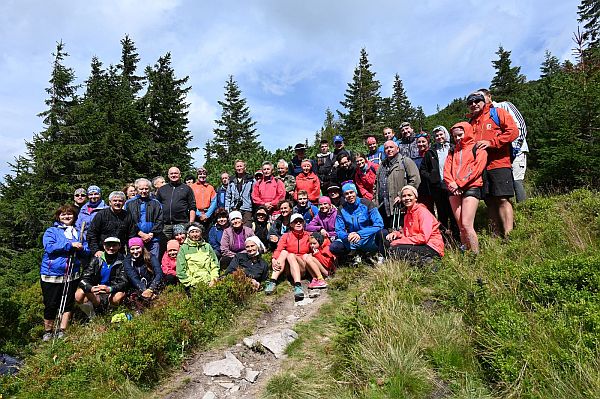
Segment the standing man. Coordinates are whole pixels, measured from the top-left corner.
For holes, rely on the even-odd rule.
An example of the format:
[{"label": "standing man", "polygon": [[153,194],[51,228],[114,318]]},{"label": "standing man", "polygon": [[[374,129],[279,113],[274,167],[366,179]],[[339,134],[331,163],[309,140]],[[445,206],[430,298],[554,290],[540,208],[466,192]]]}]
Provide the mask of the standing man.
[{"label": "standing man", "polygon": [[[302,162],[306,157],[306,151],[307,147],[301,143],[299,143],[294,146],[295,155],[289,164],[289,174],[295,177],[301,173],[302,173],[302,168],[301,166]],[[316,165],[314,161],[310,160],[312,167],[312,171],[316,173]]]},{"label": "standing man", "polygon": [[273,174],[274,165],[269,161],[265,161],[262,165],[263,178],[254,184],[252,192],[252,201],[255,206],[264,206],[267,210],[268,214],[271,215],[276,210],[278,202],[285,198],[286,194],[284,183],[280,180],[275,178]]},{"label": "standing man", "polygon": [[409,122],[403,122],[400,127],[401,133],[402,134],[399,145],[400,152],[406,157],[413,159],[419,158],[419,149],[417,148],[415,135],[414,130]]},{"label": "standing man", "polygon": [[478,92],[481,92],[484,96],[486,103],[491,103],[493,107],[501,108],[508,112],[512,117],[519,131],[518,137],[511,144],[512,149],[511,157],[512,163],[513,185],[517,202],[522,202],[526,200],[526,194],[523,182],[524,180],[526,169],[528,146],[526,139],[527,133],[527,129],[525,121],[522,115],[514,104],[508,101],[498,102],[493,102],[490,91],[486,89],[479,89]]},{"label": "standing man", "polygon": [[277,169],[278,175],[275,177],[279,180],[283,182],[285,188],[286,194],[286,199],[292,199],[294,194],[296,185],[294,176],[288,173],[289,171],[288,163],[284,159],[280,159],[277,163]]},{"label": "standing man", "polygon": [[73,199],[74,199],[73,207],[75,208],[76,212],[74,216],[75,216],[75,222],[81,209],[87,201],[87,199],[86,190],[83,188],[79,188],[75,190]]},{"label": "standing man", "polygon": [[492,104],[486,104],[483,94],[475,92],[467,96],[467,104],[471,112],[470,116],[470,124],[473,126],[477,148],[484,149],[488,152],[488,163],[486,169],[487,178],[484,184],[485,201],[492,220],[499,229],[503,237],[507,237],[513,228],[514,217],[512,205],[509,200],[514,194],[512,171],[512,167],[510,159],[511,148],[510,143],[518,137],[519,132],[513,119],[508,112],[500,108],[493,108],[497,114],[495,119],[491,114]]},{"label": "standing man", "polygon": [[160,241],[163,230],[163,213],[161,205],[159,201],[151,197],[151,182],[145,178],[139,178],[134,182],[138,195],[127,201],[124,207],[130,213],[134,223],[138,230],[137,234],[142,240],[146,249],[159,260]]},{"label": "standing man", "polygon": [[173,226],[177,224],[185,224],[194,222],[195,218],[196,206],[194,194],[191,188],[181,181],[181,171],[176,167],[171,167],[168,172],[169,183],[165,184],[158,189],[157,196],[157,200],[162,204],[163,212],[163,223],[164,243],[161,243],[161,249],[166,247],[166,241],[174,238],[173,231]]},{"label": "standing man", "polygon": [[351,162],[353,163],[354,161],[354,156],[350,150],[345,147],[343,136],[339,135],[335,135],[333,139],[334,145],[334,149],[333,154],[335,159],[338,160],[341,153],[342,154],[346,154]]},{"label": "standing man", "polygon": [[418,189],[420,182],[420,173],[414,161],[400,153],[398,145],[395,141],[389,140],[384,143],[386,158],[381,164],[376,174],[375,191],[374,198],[384,222],[385,228],[390,228],[393,220],[393,208],[400,203],[400,191],[403,186],[410,185]]},{"label": "standing man", "polygon": [[210,220],[216,208],[217,200],[217,195],[213,186],[207,182],[207,170],[203,167],[197,168],[197,181],[191,185],[192,191],[193,191],[196,205],[196,215],[197,219],[204,227],[205,234],[207,235],[210,228]]},{"label": "standing man", "polygon": [[228,186],[226,196],[226,203],[225,207],[228,212],[236,210],[240,211],[242,214],[242,219],[245,226],[251,227],[252,223],[252,201],[253,177],[246,172],[246,163],[241,160],[236,160],[234,164],[235,172],[235,176],[233,176]]},{"label": "standing man", "polygon": [[333,167],[335,160],[333,153],[329,151],[329,145],[327,140],[321,140],[320,145],[320,153],[318,153],[316,161],[317,169],[316,173],[321,183],[321,188],[322,192],[326,192],[327,189],[331,183],[331,175]]},{"label": "standing man", "polygon": [[230,177],[228,173],[227,172],[223,172],[220,177],[221,185],[217,190],[216,193],[217,194],[216,199],[217,197],[216,205],[217,209],[221,208],[225,208],[226,195],[227,187],[229,183]]},{"label": "standing man", "polygon": [[[137,235],[137,228],[130,213],[123,208],[126,196],[122,191],[113,191],[109,196],[109,206],[99,211],[93,219],[88,230],[87,239],[90,251],[94,256],[99,257],[103,255],[103,246],[106,238],[110,237],[114,237],[118,238],[120,242],[127,242],[129,238]],[[122,252],[125,247],[121,247]]]},{"label": "standing man", "polygon": [[[400,145],[400,140],[396,137],[395,133],[391,127],[384,127],[383,130],[384,143],[387,141],[393,141],[398,145]],[[378,149],[379,152],[383,154],[382,159],[382,161],[386,157],[384,149],[384,144],[382,144]]]}]

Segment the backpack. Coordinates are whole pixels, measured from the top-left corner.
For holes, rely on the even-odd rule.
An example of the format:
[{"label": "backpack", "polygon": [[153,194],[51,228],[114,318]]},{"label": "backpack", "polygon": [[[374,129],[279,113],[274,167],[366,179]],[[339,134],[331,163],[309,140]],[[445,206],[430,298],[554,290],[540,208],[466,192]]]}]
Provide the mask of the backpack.
[{"label": "backpack", "polygon": [[[500,121],[496,107],[492,106],[491,108],[490,106],[490,117],[496,125],[497,127],[501,127],[500,125]],[[510,155],[510,159],[511,165],[514,160],[516,155],[514,151],[513,152],[511,147]],[[475,155],[475,152],[472,154]]]}]

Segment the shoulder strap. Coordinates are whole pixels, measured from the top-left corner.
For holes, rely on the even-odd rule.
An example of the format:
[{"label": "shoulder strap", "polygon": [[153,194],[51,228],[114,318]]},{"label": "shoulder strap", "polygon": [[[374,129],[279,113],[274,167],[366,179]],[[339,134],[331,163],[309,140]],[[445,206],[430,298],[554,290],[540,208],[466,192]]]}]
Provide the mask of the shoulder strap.
[{"label": "shoulder strap", "polygon": [[473,158],[476,159],[477,146],[475,145],[473,145],[472,150]]},{"label": "shoulder strap", "polygon": [[500,122],[498,114],[497,108],[492,106],[491,108],[490,106],[490,116],[497,126],[500,127]]}]

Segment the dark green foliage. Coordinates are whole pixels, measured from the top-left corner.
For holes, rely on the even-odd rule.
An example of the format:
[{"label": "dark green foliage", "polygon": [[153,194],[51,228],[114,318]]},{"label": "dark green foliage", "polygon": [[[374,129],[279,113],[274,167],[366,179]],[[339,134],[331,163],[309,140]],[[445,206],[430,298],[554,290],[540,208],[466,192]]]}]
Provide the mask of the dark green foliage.
[{"label": "dark green foliage", "polygon": [[379,110],[382,101],[380,95],[380,82],[375,79],[375,72],[371,71],[371,64],[368,59],[368,55],[364,47],[360,53],[359,65],[355,69],[352,82],[348,83],[348,87],[344,96],[344,100],[339,103],[345,108],[345,112],[337,111],[343,123],[344,133],[346,134],[345,141],[350,144],[357,145],[362,142],[363,137],[367,134],[372,134],[380,129]]},{"label": "dark green foliage", "polygon": [[600,2],[597,0],[582,0],[580,5],[578,7],[578,22],[584,22],[584,27],[583,38],[589,42],[591,48],[597,50],[599,46],[598,45],[600,41]]},{"label": "dark green foliage", "polygon": [[466,120],[466,116],[467,110],[466,105],[466,98],[459,98],[454,100],[448,105],[435,114],[426,117],[425,122],[425,127],[430,130],[437,126],[441,125],[445,127],[449,130],[455,123]]},{"label": "dark green foliage", "polygon": [[391,98],[384,98],[382,101],[382,120],[384,127],[391,127],[394,131],[398,131],[402,122],[409,121],[414,121],[415,114],[415,110],[412,106],[405,91],[403,83],[398,74],[394,76],[393,90]]},{"label": "dark green foliage", "polygon": [[499,59],[492,62],[496,73],[492,80],[490,87],[496,101],[504,101],[508,99],[518,91],[520,87],[525,81],[525,77],[520,72],[520,67],[512,67],[512,63],[510,58],[511,52],[504,50],[501,45],[496,53],[499,57]]},{"label": "dark green foliage", "polygon": [[117,397],[128,397],[126,383],[144,389],[154,386],[165,368],[180,363],[190,350],[206,344],[216,337],[219,331],[229,323],[252,292],[251,286],[241,273],[237,273],[211,288],[202,285],[193,290],[191,298],[187,297],[181,288],[163,293],[152,308],[128,322],[112,325],[105,319],[97,319],[86,326],[73,326],[67,340],[41,345],[33,356],[29,358],[26,367],[19,373],[18,378],[6,378],[0,381],[0,391],[17,394],[21,397],[42,397],[88,398],[97,397],[98,393],[109,391]]}]

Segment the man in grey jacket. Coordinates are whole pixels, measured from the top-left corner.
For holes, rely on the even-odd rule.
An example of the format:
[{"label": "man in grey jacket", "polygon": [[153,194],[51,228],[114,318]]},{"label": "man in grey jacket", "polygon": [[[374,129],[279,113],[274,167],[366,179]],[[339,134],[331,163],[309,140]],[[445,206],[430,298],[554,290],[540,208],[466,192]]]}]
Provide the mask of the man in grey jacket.
[{"label": "man in grey jacket", "polygon": [[225,209],[229,212],[236,210],[240,211],[242,214],[242,219],[245,226],[250,227],[252,226],[252,201],[251,197],[253,188],[253,177],[246,173],[246,163],[242,160],[236,160],[234,164],[235,171],[235,175],[231,177],[226,193]]},{"label": "man in grey jacket", "polygon": [[381,163],[376,175],[375,190],[375,201],[378,206],[386,228],[390,228],[392,223],[394,207],[400,205],[400,191],[403,186],[408,185],[418,188],[420,181],[420,175],[417,167],[413,160],[399,153],[399,148],[397,143],[391,140],[384,142],[384,151],[386,155],[386,159]]}]

